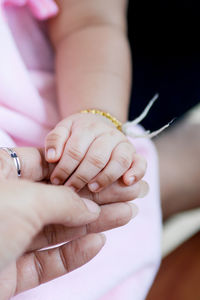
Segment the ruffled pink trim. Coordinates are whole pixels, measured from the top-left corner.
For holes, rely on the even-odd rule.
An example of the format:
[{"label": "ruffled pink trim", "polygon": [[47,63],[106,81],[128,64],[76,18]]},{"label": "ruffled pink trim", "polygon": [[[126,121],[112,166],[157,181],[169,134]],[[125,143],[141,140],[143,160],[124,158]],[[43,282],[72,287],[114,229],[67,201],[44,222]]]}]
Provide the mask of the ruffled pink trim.
[{"label": "ruffled pink trim", "polygon": [[58,7],[54,0],[2,0],[2,3],[6,5],[26,6],[28,6],[35,17],[41,20],[44,20],[56,15],[58,12]]}]

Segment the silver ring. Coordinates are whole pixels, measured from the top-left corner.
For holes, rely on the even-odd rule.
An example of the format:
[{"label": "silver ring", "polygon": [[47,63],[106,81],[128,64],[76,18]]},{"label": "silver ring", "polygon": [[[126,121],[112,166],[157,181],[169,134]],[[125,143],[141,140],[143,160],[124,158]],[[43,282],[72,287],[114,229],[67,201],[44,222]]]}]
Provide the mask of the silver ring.
[{"label": "silver ring", "polygon": [[17,171],[17,176],[20,177],[21,175],[21,165],[18,155],[17,157],[17,153],[10,148],[4,147],[0,147],[0,149],[1,149],[7,152],[14,161],[15,166]]}]

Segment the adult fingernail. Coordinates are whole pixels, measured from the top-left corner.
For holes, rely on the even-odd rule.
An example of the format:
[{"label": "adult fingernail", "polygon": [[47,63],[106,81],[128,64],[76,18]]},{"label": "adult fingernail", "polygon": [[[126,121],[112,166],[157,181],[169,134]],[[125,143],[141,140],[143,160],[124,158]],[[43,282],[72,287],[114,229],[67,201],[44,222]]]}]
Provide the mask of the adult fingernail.
[{"label": "adult fingernail", "polygon": [[47,159],[52,160],[54,160],[56,155],[56,152],[54,148],[50,148],[49,150],[48,148],[47,155]]},{"label": "adult fingernail", "polygon": [[98,190],[100,186],[99,185],[97,182],[92,182],[94,183],[88,184],[88,186],[90,190],[90,191],[94,192]]},{"label": "adult fingernail", "polygon": [[104,245],[106,241],[106,237],[105,234],[101,233],[99,234],[102,240],[103,244]]},{"label": "adult fingernail", "polygon": [[127,204],[131,207],[132,213],[132,219],[135,218],[135,217],[138,213],[139,209],[138,208],[135,204],[131,203],[129,203]]},{"label": "adult fingernail", "polygon": [[84,198],[82,198],[82,199],[90,212],[92,213],[99,214],[100,210],[101,210],[99,206],[94,202],[88,199]]},{"label": "adult fingernail", "polygon": [[138,198],[143,198],[147,195],[149,191],[149,187],[147,183],[143,183],[141,187],[140,192],[138,196]]},{"label": "adult fingernail", "polygon": [[52,184],[57,185],[61,184],[60,183],[60,180],[58,178],[54,178],[52,181]]}]

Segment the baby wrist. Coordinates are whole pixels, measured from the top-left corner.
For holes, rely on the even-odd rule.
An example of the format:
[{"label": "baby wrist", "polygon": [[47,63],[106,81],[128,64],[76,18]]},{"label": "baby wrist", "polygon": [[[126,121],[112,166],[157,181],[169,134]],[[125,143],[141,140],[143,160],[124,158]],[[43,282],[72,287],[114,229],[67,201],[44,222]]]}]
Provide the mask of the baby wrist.
[{"label": "baby wrist", "polygon": [[81,113],[88,113],[100,115],[110,120],[115,126],[118,130],[122,132],[122,123],[117,119],[109,113],[101,110],[93,109],[85,109],[87,110],[82,110]]}]

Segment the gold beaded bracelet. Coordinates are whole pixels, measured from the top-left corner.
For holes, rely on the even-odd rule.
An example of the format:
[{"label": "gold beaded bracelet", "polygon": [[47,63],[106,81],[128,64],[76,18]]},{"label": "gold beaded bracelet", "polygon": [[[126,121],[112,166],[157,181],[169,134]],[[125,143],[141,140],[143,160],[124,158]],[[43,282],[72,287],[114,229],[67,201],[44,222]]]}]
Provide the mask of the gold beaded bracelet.
[{"label": "gold beaded bracelet", "polygon": [[85,109],[87,110],[82,110],[81,113],[88,113],[97,114],[105,117],[111,121],[119,131],[122,131],[122,123],[119,121],[114,117],[110,114],[110,113],[99,110],[93,109]]}]

